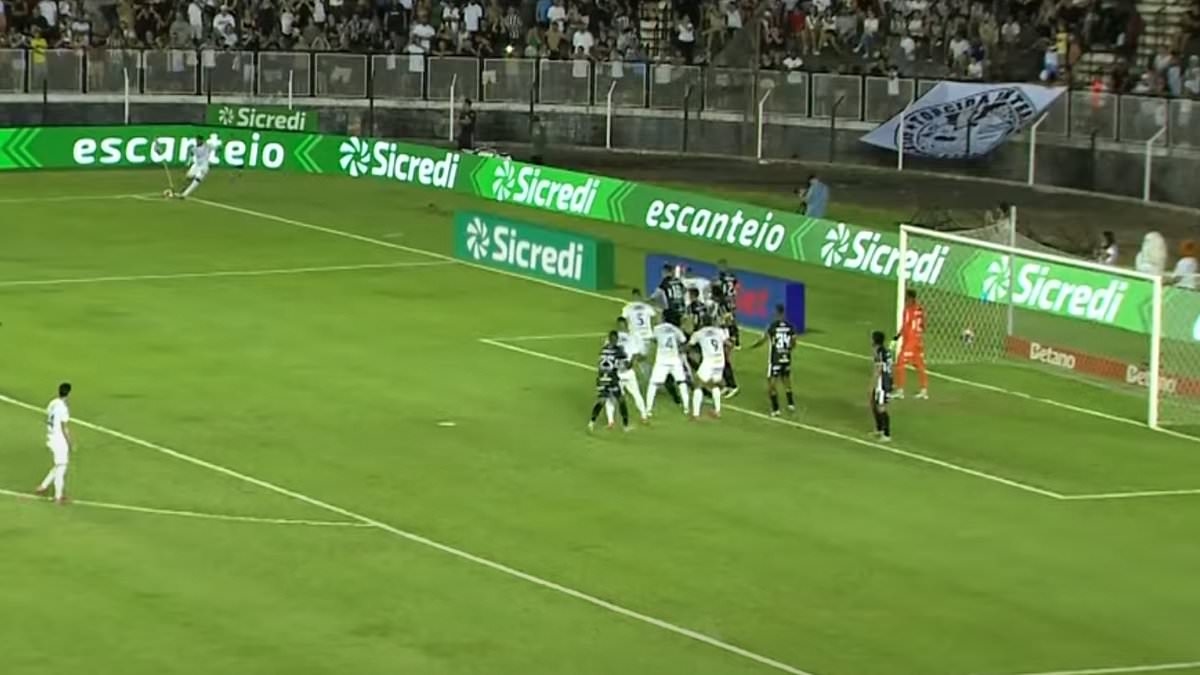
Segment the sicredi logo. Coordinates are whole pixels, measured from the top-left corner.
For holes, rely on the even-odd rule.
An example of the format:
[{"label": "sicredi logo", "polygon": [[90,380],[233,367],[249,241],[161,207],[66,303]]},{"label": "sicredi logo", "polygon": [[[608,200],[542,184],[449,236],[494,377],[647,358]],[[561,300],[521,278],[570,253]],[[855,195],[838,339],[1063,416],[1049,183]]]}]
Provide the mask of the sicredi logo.
[{"label": "sicredi logo", "polygon": [[493,171],[492,192],[497,201],[508,201],[573,214],[590,214],[601,181],[595,178],[588,178],[581,184],[545,177],[541,168],[536,166],[522,166],[519,170],[511,160],[505,158]]},{"label": "sicredi logo", "polygon": [[654,200],[646,211],[645,223],[648,227],[726,243],[769,252],[776,252],[786,239],[787,229],[784,225],[772,222],[775,213],[768,211],[762,219],[748,218],[741,208],[729,213],[672,201]]},{"label": "sicredi logo", "polygon": [[[111,136],[103,138],[82,137],[76,140],[72,149],[72,160],[80,166],[104,165],[138,166],[146,164],[179,163],[188,161],[197,142],[194,138],[184,137]],[[207,141],[215,147],[209,162],[214,165],[275,169],[282,167],[286,159],[286,151],[283,145],[275,142],[263,142],[260,133],[251,134],[249,142],[238,140],[222,141],[214,132]]]},{"label": "sicredi logo", "polygon": [[[897,267],[901,262],[901,253],[898,247],[882,242],[883,234],[866,228],[852,234],[852,229],[843,223],[838,223],[827,230],[820,251],[820,259],[825,266],[856,270],[876,276],[893,277],[898,273]],[[915,249],[909,249],[904,256],[902,267],[909,279],[921,283],[934,283],[939,279],[950,247],[938,243],[930,251],[923,253]]]},{"label": "sicredi logo", "polygon": [[[1100,287],[1085,283],[1083,276],[1099,276],[1091,273],[1061,266],[1053,266],[1036,261],[1028,261],[1015,266],[1007,255],[997,257],[988,263],[978,294],[984,300],[995,302],[1008,301],[1015,305],[1106,323],[1114,323],[1129,287],[1128,282],[1116,277],[1108,277],[1108,283]],[[1080,280],[1071,281],[1072,276]]]},{"label": "sicredi logo", "polygon": [[251,106],[223,106],[218,113],[219,122],[225,126],[248,128],[294,131],[301,131],[307,129],[307,112],[302,111],[282,112],[267,112]]},{"label": "sicredi logo", "polygon": [[502,223],[494,224],[490,227],[479,218],[475,218],[466,227],[466,247],[473,259],[565,280],[580,281],[584,270],[584,247],[581,242],[571,241],[565,246],[558,246],[535,235],[526,237],[520,228]]},{"label": "sicredi logo", "polygon": [[456,152],[447,152],[439,159],[429,156],[424,157],[407,154],[398,143],[381,140],[372,142],[356,137],[349,137],[339,145],[340,159],[338,165],[352,177],[372,176],[390,178],[398,181],[445,189],[453,188],[456,181],[460,157]]}]

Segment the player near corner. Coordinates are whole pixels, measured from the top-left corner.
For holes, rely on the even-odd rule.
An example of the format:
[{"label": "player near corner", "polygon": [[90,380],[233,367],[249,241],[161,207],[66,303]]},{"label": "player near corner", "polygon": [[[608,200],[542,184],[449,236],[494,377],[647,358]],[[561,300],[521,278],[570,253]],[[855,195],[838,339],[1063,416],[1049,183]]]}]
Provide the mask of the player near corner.
[{"label": "player near corner", "polygon": [[623,351],[626,358],[619,363],[618,370],[618,378],[622,388],[626,392],[632,397],[641,420],[644,424],[649,419],[646,406],[634,368],[644,357],[646,353],[646,345],[642,338],[630,330],[627,319],[623,316],[617,318],[617,344]]},{"label": "player near corner", "polygon": [[760,339],[750,346],[752,350],[765,343],[769,344],[768,373],[768,389],[773,417],[781,415],[778,392],[781,386],[785,393],[788,410],[795,411],[795,405],[791,379],[792,354],[797,337],[797,330],[786,320],[786,310],[783,304],[776,305],[776,317],[767,328]]},{"label": "player near corner", "polygon": [[702,355],[700,364],[696,372],[696,386],[692,396],[692,418],[699,418],[705,390],[710,394],[713,404],[713,417],[720,417],[722,388],[727,351],[730,347],[728,332],[708,321],[692,334],[688,344],[699,346]]},{"label": "player near corner", "polygon": [[[639,289],[635,288],[632,291],[632,300],[624,305],[620,315],[625,319],[632,335],[640,339],[644,349],[648,349],[648,345],[653,339],[653,326],[659,310],[644,300]],[[643,376],[647,375],[645,358],[638,359],[636,364]],[[649,356],[643,352],[642,357]]]},{"label": "player near corner", "polygon": [[890,416],[887,405],[892,391],[893,366],[892,354],[885,343],[886,337],[882,331],[874,331],[872,335],[873,353],[872,359],[873,363],[870,387],[870,395],[871,407],[875,422],[875,434],[881,442],[891,442],[891,431]]},{"label": "player near corner", "polygon": [[588,425],[588,431],[594,430],[595,422],[602,410],[606,413],[608,427],[612,429],[614,422],[614,407],[619,409],[624,430],[629,431],[628,410],[622,394],[619,372],[627,356],[618,344],[618,331],[610,331],[598,355],[596,384],[597,400],[593,407]]},{"label": "player near corner", "polygon": [[208,175],[210,164],[215,148],[215,141],[209,141],[198,135],[195,139],[195,145],[191,148],[190,157],[190,165],[186,175],[190,182],[181,194],[177,195],[179,199],[185,199],[191,196]]},{"label": "player near corner", "polygon": [[653,328],[653,339],[656,345],[655,361],[651,373],[646,399],[647,415],[652,417],[654,404],[658,388],[665,385],[672,389],[674,401],[677,405],[681,405],[685,414],[687,413],[688,387],[684,361],[685,357],[684,352],[687,340],[681,329],[671,323],[663,322]]},{"label": "player near corner", "polygon": [[915,290],[906,291],[905,303],[900,330],[895,339],[899,341],[899,352],[895,365],[895,389],[891,398],[903,399],[907,368],[910,363],[917,369],[920,389],[915,398],[928,399],[928,377],[926,366],[923,338],[926,322],[925,310],[918,300]]}]

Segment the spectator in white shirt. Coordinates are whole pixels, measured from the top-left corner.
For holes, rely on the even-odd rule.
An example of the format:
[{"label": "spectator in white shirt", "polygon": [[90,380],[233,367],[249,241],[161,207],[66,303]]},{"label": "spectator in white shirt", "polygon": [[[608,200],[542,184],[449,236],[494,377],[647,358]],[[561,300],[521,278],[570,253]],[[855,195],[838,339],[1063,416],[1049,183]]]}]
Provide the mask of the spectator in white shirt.
[{"label": "spectator in white shirt", "polygon": [[429,24],[427,15],[422,9],[410,30],[410,36],[411,44],[417,45],[422,51],[422,53],[429,53],[431,49],[431,43],[436,33],[435,29]]},{"label": "spectator in white shirt", "polygon": [[565,32],[566,28],[567,11],[563,4],[563,0],[554,0],[554,2],[547,12],[548,23],[557,24],[559,30]]},{"label": "spectator in white shirt", "polygon": [[795,47],[793,46],[789,54],[782,62],[784,68],[790,71],[799,70],[803,65],[803,60],[799,55]]},{"label": "spectator in white shirt", "polygon": [[966,64],[968,54],[970,49],[970,44],[962,34],[956,36],[950,41],[949,48],[949,52],[954,65],[960,68]]},{"label": "spectator in white shirt", "polygon": [[45,20],[48,26],[51,28],[57,27],[58,13],[58,6],[56,0],[40,0],[37,5],[40,14]]},{"label": "spectator in white shirt", "polygon": [[977,58],[972,59],[967,68],[967,78],[974,80],[982,80],[984,76],[983,60]]},{"label": "spectator in white shirt", "polygon": [[447,29],[451,34],[456,35],[460,32],[462,11],[456,2],[451,1],[446,3],[443,8],[442,15],[442,25],[447,27]]},{"label": "spectator in white shirt", "polygon": [[1019,38],[1021,33],[1021,27],[1015,18],[1010,17],[1003,27],[1001,33],[1002,40],[1007,46],[1015,45]]},{"label": "spectator in white shirt", "polygon": [[905,58],[909,61],[915,60],[916,43],[910,35],[906,34],[900,39],[900,46]]},{"label": "spectator in white shirt", "polygon": [[1039,76],[1042,81],[1047,82],[1052,82],[1058,80],[1059,74],[1059,55],[1055,46],[1052,44],[1047,47],[1043,57],[1043,68]]},{"label": "spectator in white shirt", "polygon": [[199,0],[191,0],[187,9],[188,22],[191,29],[192,37],[193,41],[199,41],[203,39],[203,9]]},{"label": "spectator in white shirt", "polygon": [[1198,276],[1200,269],[1196,256],[1196,243],[1188,239],[1181,244],[1181,257],[1177,262],[1172,275],[1173,282],[1177,287],[1195,291],[1200,286]]},{"label": "spectator in white shirt", "polygon": [[462,12],[466,32],[473,34],[479,31],[481,26],[481,21],[484,15],[484,10],[481,4],[476,0],[471,0],[464,8]]},{"label": "spectator in white shirt", "polygon": [[295,15],[293,14],[289,5],[284,4],[279,16],[280,20],[280,27],[281,33],[285,36],[291,36],[295,25]]},{"label": "spectator in white shirt", "polygon": [[740,30],[743,26],[742,16],[739,7],[735,4],[731,4],[728,8],[725,14],[726,28],[729,33]]},{"label": "spectator in white shirt", "polygon": [[578,53],[582,50],[584,56],[590,57],[595,43],[594,36],[585,26],[584,28],[575,32],[572,38],[572,44],[573,52]]},{"label": "spectator in white shirt", "polygon": [[1142,248],[1135,259],[1135,270],[1146,273],[1161,275],[1164,271],[1168,254],[1166,243],[1161,234],[1155,231],[1151,231],[1144,236]]},{"label": "spectator in white shirt", "polygon": [[1113,231],[1104,231],[1102,234],[1102,244],[1096,256],[1097,261],[1103,264],[1114,265],[1118,264],[1119,254],[1119,250]]},{"label": "spectator in white shirt", "polygon": [[874,50],[879,31],[879,18],[875,15],[874,10],[870,10],[863,22],[862,35],[860,40],[854,51],[867,55],[871,54]]},{"label": "spectator in white shirt", "polygon": [[692,63],[695,55],[695,42],[696,38],[694,25],[689,15],[684,14],[677,23],[676,28],[676,38],[686,63]]},{"label": "spectator in white shirt", "polygon": [[233,30],[235,25],[236,21],[230,12],[228,8],[223,6],[217,15],[213,18],[212,25],[213,32],[219,36],[225,36],[228,32]]}]

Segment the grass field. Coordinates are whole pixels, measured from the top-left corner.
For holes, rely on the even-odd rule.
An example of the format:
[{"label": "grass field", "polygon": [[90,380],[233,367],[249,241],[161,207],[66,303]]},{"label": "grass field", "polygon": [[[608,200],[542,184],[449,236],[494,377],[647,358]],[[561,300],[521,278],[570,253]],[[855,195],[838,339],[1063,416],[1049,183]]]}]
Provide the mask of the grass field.
[{"label": "grass field", "polygon": [[[601,234],[616,242],[619,282],[637,285],[647,251],[716,259],[727,252],[640,231],[552,216],[379,182],[289,175],[214,173],[194,202],[122,197],[161,190],[157,172],[8,174],[0,184],[0,340],[5,356],[0,391],[0,609],[0,673],[251,674],[725,675],[781,672],[818,675],[1015,675],[1022,672],[1199,672],[1200,441],[1145,430],[1142,399],[1021,368],[992,365],[958,366],[933,381],[933,400],[896,403],[892,447],[867,438],[865,335],[892,322],[893,287],[873,279],[748,255],[730,255],[733,264],[803,279],[808,285],[810,326],[796,361],[799,413],[783,421],[766,418],[762,352],[736,353],[743,390],[723,419],[689,423],[660,411],[654,425],[629,434],[583,430],[593,397],[595,334],[608,328],[619,306],[612,298],[531,282],[449,260],[451,213],[469,207]],[[67,481],[77,503],[65,508],[22,498],[48,469],[40,412],[60,379],[72,380],[77,449]]]}]

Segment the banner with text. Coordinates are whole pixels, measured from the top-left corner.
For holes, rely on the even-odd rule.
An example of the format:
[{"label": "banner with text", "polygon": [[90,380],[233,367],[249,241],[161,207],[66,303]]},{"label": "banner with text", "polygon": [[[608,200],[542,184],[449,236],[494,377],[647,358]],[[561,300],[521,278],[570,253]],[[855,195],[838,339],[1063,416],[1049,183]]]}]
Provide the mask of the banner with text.
[{"label": "banner with text", "polygon": [[574,232],[555,230],[492,215],[474,212],[458,212],[454,218],[454,256],[463,260],[579,288],[598,290],[613,288],[615,258],[612,243]]},{"label": "banner with text", "polygon": [[[399,141],[271,130],[184,125],[160,126],[66,127],[0,129],[0,169],[123,168],[186,163],[197,136],[215,143],[214,166],[372,178],[477,196],[488,200],[647,229],[682,238],[893,280],[902,268],[916,284],[953,284],[967,297],[984,298],[991,265],[1013,265],[1013,300],[1030,309],[1106,323],[1139,332],[1149,332],[1146,284],[1127,281],[1113,288],[1107,275],[1048,269],[1045,273],[1073,288],[1068,294],[1059,283],[1038,284],[1039,272],[1028,265],[1034,259],[1001,261],[997,255],[975,248],[913,237],[902,261],[898,246],[898,235],[760,206],[619,179]],[[1170,288],[1167,294],[1164,332],[1173,339],[1200,341],[1200,293]]]},{"label": "banner with text", "polygon": [[256,129],[261,130],[303,131],[314,132],[318,130],[318,114],[316,110],[300,109],[290,109],[285,106],[269,106],[226,104],[215,104],[206,106],[206,123],[213,126]]},{"label": "banner with text", "polygon": [[863,142],[894,151],[902,144],[905,154],[939,158],[966,158],[986,155],[1037,119],[1066,89],[1062,87],[1048,87],[1030,84],[940,82],[903,111],[862,137]]}]

